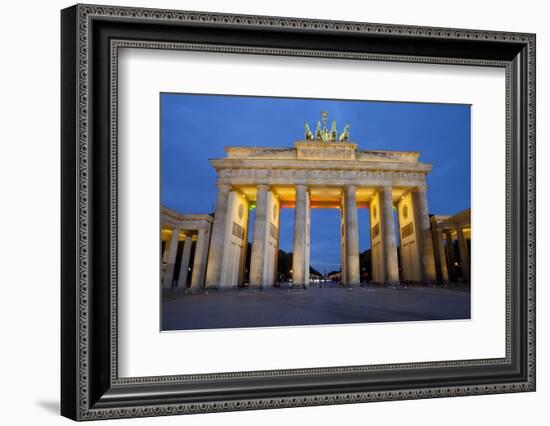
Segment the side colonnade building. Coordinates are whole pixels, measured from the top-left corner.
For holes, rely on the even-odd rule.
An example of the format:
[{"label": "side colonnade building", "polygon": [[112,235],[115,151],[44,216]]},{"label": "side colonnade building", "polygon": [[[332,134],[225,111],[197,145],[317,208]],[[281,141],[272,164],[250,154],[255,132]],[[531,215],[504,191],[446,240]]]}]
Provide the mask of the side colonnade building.
[{"label": "side colonnade building", "polygon": [[430,218],[434,243],[436,266],[438,278],[442,283],[457,282],[459,274],[464,282],[470,283],[471,278],[471,209],[466,209],[452,216],[446,215],[435,215]]},{"label": "side colonnade building", "polygon": [[[212,215],[197,215],[193,214],[187,215],[180,214],[163,206],[161,213],[161,266],[161,282],[164,289],[176,288],[180,289],[186,288],[189,280],[191,288],[199,289],[203,287],[207,264],[207,258],[213,220]],[[178,257],[178,247],[181,251],[179,259],[179,273],[176,273],[176,261]],[[193,250],[193,262],[191,267],[191,262],[192,248]],[[188,276],[191,269],[192,275]]]}]

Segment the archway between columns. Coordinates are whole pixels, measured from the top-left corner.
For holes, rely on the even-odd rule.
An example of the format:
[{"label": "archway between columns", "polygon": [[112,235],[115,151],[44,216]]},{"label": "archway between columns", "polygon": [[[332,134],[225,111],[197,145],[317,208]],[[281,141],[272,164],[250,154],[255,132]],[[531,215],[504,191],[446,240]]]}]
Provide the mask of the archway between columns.
[{"label": "archway between columns", "polygon": [[[315,285],[324,286],[327,279],[329,284],[339,284],[339,276],[338,272],[341,271],[341,222],[340,209],[332,207],[312,207],[311,211],[310,234],[310,284]],[[327,278],[331,275],[331,279]]]}]

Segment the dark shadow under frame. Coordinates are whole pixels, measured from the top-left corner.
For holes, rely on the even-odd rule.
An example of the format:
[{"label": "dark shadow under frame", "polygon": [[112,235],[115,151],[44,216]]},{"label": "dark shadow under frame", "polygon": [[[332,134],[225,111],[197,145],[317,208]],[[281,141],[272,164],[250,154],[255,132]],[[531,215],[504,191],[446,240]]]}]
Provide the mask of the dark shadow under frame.
[{"label": "dark shadow under frame", "polygon": [[[79,5],[62,11],[62,281],[61,295],[62,345],[61,410],[63,415],[78,420],[297,406],[525,391],[535,390],[535,35],[525,34],[328,21]],[[120,379],[117,373],[116,279],[117,239],[116,203],[117,199],[116,145],[117,81],[117,51],[122,47],[234,52],[242,54],[291,55],[349,59],[496,66],[506,67],[507,107],[506,224],[507,329],[506,358],[498,359],[327,368]]]}]

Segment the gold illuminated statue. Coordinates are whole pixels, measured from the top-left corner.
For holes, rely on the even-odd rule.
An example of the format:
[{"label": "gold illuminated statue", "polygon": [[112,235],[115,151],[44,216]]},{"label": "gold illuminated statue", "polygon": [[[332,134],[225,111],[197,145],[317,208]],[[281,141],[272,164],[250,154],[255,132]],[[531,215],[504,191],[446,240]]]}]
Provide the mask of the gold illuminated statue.
[{"label": "gold illuminated statue", "polygon": [[347,142],[349,139],[349,128],[350,128],[349,124],[346,124],[343,131],[338,140],[340,142]]},{"label": "gold illuminated statue", "polygon": [[333,121],[332,124],[330,134],[330,141],[332,142],[336,142],[337,136],[337,134],[336,121]]},{"label": "gold illuminated statue", "polygon": [[312,133],[310,128],[308,124],[309,123],[305,123],[305,140],[308,141],[313,141],[314,139],[313,133]]},{"label": "gold illuminated statue", "polygon": [[323,133],[321,129],[321,122],[319,121],[317,122],[316,135],[316,140],[319,141],[323,141]]},{"label": "gold illuminated statue", "polygon": [[333,119],[330,130],[327,128],[328,116],[328,112],[322,110],[321,115],[321,120],[317,122],[316,130],[314,136],[311,130],[307,121],[304,126],[305,128],[305,141],[339,142],[349,142],[349,124],[346,124],[343,132],[342,132],[338,138],[337,123]]}]

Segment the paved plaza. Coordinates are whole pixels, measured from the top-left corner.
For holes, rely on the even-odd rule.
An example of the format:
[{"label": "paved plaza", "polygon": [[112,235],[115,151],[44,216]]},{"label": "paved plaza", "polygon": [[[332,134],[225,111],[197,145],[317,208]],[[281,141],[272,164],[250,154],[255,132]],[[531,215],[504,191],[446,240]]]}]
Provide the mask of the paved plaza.
[{"label": "paved plaza", "polygon": [[311,287],[305,290],[289,288],[284,284],[278,287],[261,290],[242,289],[218,291],[164,291],[162,310],[162,331],[177,330],[306,325],[438,320],[470,319],[470,293],[468,287],[441,287],[413,286],[396,288],[376,286],[358,287],[350,289],[333,285],[325,285],[321,287]]}]

